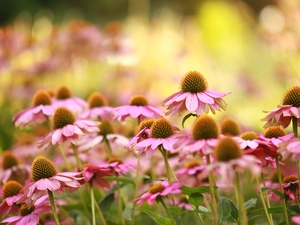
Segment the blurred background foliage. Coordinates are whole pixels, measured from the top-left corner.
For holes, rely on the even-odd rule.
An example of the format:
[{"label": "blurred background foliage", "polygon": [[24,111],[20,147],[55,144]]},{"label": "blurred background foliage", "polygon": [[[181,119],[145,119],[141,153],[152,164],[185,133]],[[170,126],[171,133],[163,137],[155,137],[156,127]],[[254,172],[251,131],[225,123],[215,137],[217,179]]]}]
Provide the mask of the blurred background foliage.
[{"label": "blurred background foliage", "polygon": [[[15,144],[17,134],[12,121],[13,114],[31,106],[31,100],[36,90],[44,87],[53,92],[61,85],[68,85],[76,96],[86,99],[91,92],[98,91],[106,95],[112,106],[126,104],[131,95],[139,93],[145,94],[153,104],[159,105],[161,101],[179,89],[180,78],[190,70],[198,70],[207,78],[210,89],[222,92],[233,92],[224,99],[228,104],[227,112],[217,112],[216,119],[220,120],[229,116],[235,118],[246,130],[263,131],[263,123],[259,120],[265,116],[264,110],[273,109],[279,104],[284,93],[288,88],[299,84],[300,0],[265,0],[227,1],[217,0],[213,1],[179,0],[101,0],[97,1],[67,0],[63,1],[19,0],[3,0],[0,9],[0,142],[2,150],[8,149]],[[182,117],[170,118],[174,123],[180,124]]]}]

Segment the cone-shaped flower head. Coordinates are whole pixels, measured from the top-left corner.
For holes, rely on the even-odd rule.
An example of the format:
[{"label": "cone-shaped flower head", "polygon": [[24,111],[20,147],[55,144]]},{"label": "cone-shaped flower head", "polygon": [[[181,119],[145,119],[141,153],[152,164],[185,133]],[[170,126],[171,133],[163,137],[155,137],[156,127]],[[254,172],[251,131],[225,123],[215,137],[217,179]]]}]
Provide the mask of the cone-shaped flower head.
[{"label": "cone-shaped flower head", "polygon": [[109,134],[114,134],[115,132],[116,134],[115,129],[112,123],[108,121],[101,121],[100,125],[99,126],[99,135],[101,135],[105,136]]},{"label": "cone-shaped flower head", "polygon": [[185,111],[189,111],[191,113],[195,112],[198,116],[205,112],[208,113],[210,109],[214,114],[216,110],[221,110],[221,109],[225,110],[226,106],[225,102],[222,98],[230,93],[224,94],[216,91],[208,90],[208,85],[206,80],[204,76],[200,72],[196,71],[190,71],[185,74],[180,83],[180,91],[173,94],[163,101],[163,105],[168,106],[167,110],[166,115],[175,115],[176,113],[180,114]]},{"label": "cone-shaped flower head", "polygon": [[31,167],[31,174],[34,181],[37,181],[44,178],[48,178],[52,177],[56,175],[58,171],[54,163],[49,159],[43,156],[39,156],[34,159],[34,160]]},{"label": "cone-shaped flower head", "polygon": [[87,101],[90,109],[93,108],[107,106],[108,104],[107,100],[101,93],[95,92],[93,93],[92,93],[89,97]]},{"label": "cone-shaped flower head", "polygon": [[136,106],[147,106],[148,104],[148,100],[145,96],[141,95],[136,95],[132,96],[129,102],[129,105]]},{"label": "cone-shaped flower head", "polygon": [[296,192],[299,188],[298,181],[298,177],[295,175],[287,175],[289,176],[285,176],[282,181],[283,185],[284,188],[287,193],[288,195],[289,193],[290,192],[297,194],[296,193]]},{"label": "cone-shaped flower head", "polygon": [[224,138],[223,138],[220,140],[215,148],[213,155],[215,160],[221,162],[227,162],[231,160],[240,158],[242,155],[243,154],[241,149],[237,143],[232,138],[228,137]]},{"label": "cone-shaped flower head", "polygon": [[19,182],[12,180],[11,180],[7,182],[3,185],[2,190],[2,195],[4,199],[8,198],[9,197],[15,196],[15,195],[19,194],[22,188],[22,186]]},{"label": "cone-shaped flower head", "polygon": [[153,119],[149,119],[142,121],[139,125],[139,131],[140,131],[145,128],[148,129],[150,129],[153,124],[155,120]]},{"label": "cone-shaped flower head", "polygon": [[192,133],[193,137],[195,140],[206,139],[214,139],[218,138],[219,134],[219,128],[217,123],[211,116],[204,114],[197,118],[193,124],[192,129]]},{"label": "cone-shaped flower head", "polygon": [[250,141],[258,139],[260,137],[257,135],[258,134],[252,131],[247,131],[243,133],[240,135],[240,139],[241,138],[244,140],[248,140]]},{"label": "cone-shaped flower head", "polygon": [[14,154],[7,150],[7,151],[4,152],[2,158],[2,167],[4,170],[9,169],[13,167],[18,165],[19,164],[19,160],[17,158]]},{"label": "cone-shaped flower head", "polygon": [[163,118],[158,118],[160,119],[155,120],[152,125],[150,129],[151,137],[156,138],[167,138],[174,134],[174,131],[172,126],[170,122],[167,120]]},{"label": "cone-shaped flower head", "polygon": [[61,86],[61,87],[57,89],[57,91],[55,95],[57,99],[62,100],[67,99],[72,97],[72,93],[70,89],[65,86]]},{"label": "cone-shaped flower head", "polygon": [[32,101],[33,106],[36,107],[40,105],[51,105],[52,103],[51,97],[49,93],[43,90],[38,90],[35,94]]},{"label": "cone-shaped flower head", "polygon": [[286,132],[283,127],[279,126],[274,126],[267,128],[264,132],[264,136],[267,138],[278,138],[282,136],[286,135]]},{"label": "cone-shaped flower head", "polygon": [[33,212],[34,212],[35,208],[36,207],[32,204],[22,204],[19,210],[20,215],[23,217],[29,215]]},{"label": "cone-shaped flower head", "polygon": [[300,107],[300,86],[295,86],[291,88],[284,94],[284,96],[282,100],[282,105],[291,105],[295,107]]},{"label": "cone-shaped flower head", "polygon": [[55,110],[55,111],[53,119],[53,128],[56,129],[62,128],[69,124],[73,124],[75,120],[75,116],[70,110],[65,107],[60,107]]},{"label": "cone-shaped flower head", "polygon": [[236,136],[240,135],[241,131],[240,125],[233,119],[231,118],[225,118],[221,123],[221,132],[223,135],[230,136]]}]

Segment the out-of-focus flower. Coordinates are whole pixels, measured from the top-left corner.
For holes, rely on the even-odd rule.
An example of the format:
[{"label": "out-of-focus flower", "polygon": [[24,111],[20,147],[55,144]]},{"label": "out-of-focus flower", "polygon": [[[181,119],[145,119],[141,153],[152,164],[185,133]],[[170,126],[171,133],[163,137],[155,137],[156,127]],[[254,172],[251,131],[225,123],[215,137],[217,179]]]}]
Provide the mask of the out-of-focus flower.
[{"label": "out-of-focus flower", "polygon": [[137,154],[141,154],[145,152],[148,158],[152,156],[156,149],[157,149],[161,146],[166,150],[171,152],[172,153],[178,152],[178,150],[174,149],[174,145],[176,141],[175,136],[174,128],[173,127],[169,121],[163,118],[159,118],[154,121],[150,129],[150,137],[146,139],[141,141],[135,145],[135,149],[140,152]]},{"label": "out-of-focus flower", "polygon": [[135,201],[138,203],[136,204],[140,206],[146,201],[147,201],[149,205],[154,205],[152,204],[156,201],[159,201],[159,199],[166,196],[170,194],[180,194],[181,192],[180,187],[181,189],[182,184],[178,182],[169,184],[167,181],[163,181],[163,182],[157,184],[150,187],[146,193],[145,193],[140,197],[134,200]]},{"label": "out-of-focus flower", "polygon": [[81,113],[85,110],[87,109],[87,104],[83,99],[76,97],[72,96],[71,90],[65,86],[61,86],[57,91],[54,98],[52,98],[53,106],[55,109],[59,107],[65,107],[72,111],[73,113],[77,114]]},{"label": "out-of-focus flower", "polygon": [[77,141],[79,136],[96,132],[100,131],[98,128],[99,122],[92,121],[90,120],[76,119],[74,114],[68,109],[64,107],[59,107],[54,111],[53,124],[53,130],[40,140],[38,142],[38,146],[41,148],[47,148],[55,145],[62,142],[69,141],[73,143]]},{"label": "out-of-focus flower", "polygon": [[284,189],[285,194],[291,198],[292,199],[298,198],[299,200],[299,190],[298,181],[298,177],[294,175],[287,175],[289,176],[285,176],[282,181],[282,185]]},{"label": "out-of-focus flower", "polygon": [[120,121],[125,121],[126,118],[130,117],[135,118],[139,118],[140,122],[148,118],[158,118],[162,117],[162,112],[160,109],[153,106],[149,106],[148,104],[148,100],[145,96],[141,95],[134,95],[130,100],[128,105],[120,106],[115,108],[115,114],[114,119],[118,119]]},{"label": "out-of-focus flower", "polygon": [[17,203],[22,195],[20,192],[22,188],[22,186],[19,182],[11,180],[12,181],[9,181],[3,185],[2,194],[3,200],[1,204],[0,205],[0,216],[4,216],[11,213],[17,213],[19,209],[17,205],[14,203]]},{"label": "out-of-focus flower", "polygon": [[220,139],[217,145],[214,150],[213,155],[214,160],[212,164],[208,165],[203,173],[204,177],[212,170],[217,170],[217,172],[220,176],[221,180],[229,186],[233,184],[235,176],[235,173],[243,173],[248,170],[252,175],[256,177],[260,175],[261,171],[259,164],[260,162],[254,156],[250,155],[245,155],[241,149],[236,141],[230,137],[225,137]]},{"label": "out-of-focus flower", "polygon": [[89,96],[87,103],[88,102],[89,109],[88,109],[80,115],[80,118],[87,119],[94,119],[107,120],[111,120],[113,117],[114,116],[113,111],[114,108],[108,106],[108,103],[106,99],[101,93],[95,92]]},{"label": "out-of-focus flower", "polygon": [[135,171],[136,165],[137,165],[136,161],[123,161],[122,159],[114,157],[113,157],[109,159],[107,163],[105,163],[101,164],[101,167],[105,167],[109,168],[117,175],[126,175],[131,169],[131,171]]},{"label": "out-of-focus flower", "polygon": [[24,184],[27,179],[29,178],[30,170],[30,166],[29,166],[25,164],[20,164],[19,160],[11,151],[7,150],[2,155],[2,166],[3,170],[1,171],[0,172],[0,183],[5,183],[9,180],[15,180],[22,184]]},{"label": "out-of-focus flower", "polygon": [[104,178],[107,176],[112,176],[113,174],[111,168],[99,166],[97,165],[85,165],[83,171],[84,180],[87,182],[90,182],[94,187],[108,189],[110,188],[110,182],[106,179]]},{"label": "out-of-focus flower", "polygon": [[300,225],[300,216],[292,216],[291,220],[298,225]]},{"label": "out-of-focus flower", "polygon": [[[188,185],[191,186],[199,185],[201,179],[199,178],[202,172],[205,170],[206,166],[201,163],[200,161],[196,160],[192,160],[185,163],[184,168],[181,168],[175,171],[175,174],[179,181],[186,184],[190,184]],[[192,181],[190,183],[189,181],[192,177]],[[192,182],[194,183],[191,183]]]},{"label": "out-of-focus flower", "polygon": [[1,223],[6,223],[9,225],[19,225],[26,224],[35,225],[39,224],[40,218],[40,214],[43,213],[50,212],[51,210],[50,202],[47,198],[49,197],[47,196],[43,196],[39,198],[33,203],[27,203],[29,204],[23,203],[19,209],[20,215],[16,216],[9,217],[1,221]]},{"label": "out-of-focus flower", "polygon": [[266,121],[266,124],[263,126],[266,128],[270,126],[283,126],[284,128],[288,127],[293,117],[298,119],[297,120],[297,126],[300,126],[300,101],[299,103],[300,95],[300,86],[295,86],[291,88],[284,94],[284,96],[281,105],[280,105],[276,108],[270,111],[263,111],[270,114],[267,115],[267,116],[262,119],[262,121]]},{"label": "out-of-focus flower", "polygon": [[290,158],[294,161],[295,161],[300,158],[300,138],[291,138],[290,140],[283,142],[279,144],[279,148],[278,152],[282,155],[284,160],[288,158]]},{"label": "out-of-focus flower", "polygon": [[34,125],[40,123],[42,123],[46,121],[53,115],[54,111],[54,107],[51,105],[52,103],[50,95],[45,91],[43,90],[38,90],[34,96],[33,101],[33,108],[29,108],[21,111],[13,116],[13,120],[15,121],[15,126],[21,127],[25,127],[30,125]]},{"label": "out-of-focus flower", "polygon": [[234,119],[230,117],[227,117],[223,119],[220,124],[221,132],[222,135],[229,136],[237,136],[241,134],[241,127],[239,123]]},{"label": "out-of-focus flower", "polygon": [[48,190],[54,192],[54,191],[64,193],[65,188],[77,189],[82,185],[79,183],[83,178],[80,172],[58,172],[58,171],[54,163],[49,159],[43,156],[37,156],[34,160],[31,166],[31,174],[33,181],[29,183],[24,186],[24,197],[22,197],[22,200],[26,201],[29,199],[35,199],[43,195]]},{"label": "out-of-focus flower", "polygon": [[197,71],[190,71],[182,78],[180,86],[181,86],[181,91],[175,93],[170,96],[163,101],[163,106],[168,106],[167,109],[166,115],[172,114],[170,115],[180,114],[186,111],[200,115],[205,112],[205,113],[209,113],[209,108],[214,114],[216,110],[225,110],[227,103],[221,98],[231,93],[224,94],[217,91],[208,90],[208,86],[207,82],[205,78],[202,74]]},{"label": "out-of-focus flower", "polygon": [[178,198],[175,198],[175,203],[177,207],[180,207],[186,210],[191,210],[193,209],[192,205],[188,202],[188,200],[186,196],[182,196]]}]

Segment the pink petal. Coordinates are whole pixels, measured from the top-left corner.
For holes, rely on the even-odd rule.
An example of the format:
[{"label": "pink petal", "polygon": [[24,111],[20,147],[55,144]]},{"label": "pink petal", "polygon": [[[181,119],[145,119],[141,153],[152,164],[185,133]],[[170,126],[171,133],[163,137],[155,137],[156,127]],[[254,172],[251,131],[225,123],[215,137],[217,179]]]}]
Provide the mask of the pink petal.
[{"label": "pink petal", "polygon": [[52,145],[54,145],[58,143],[61,138],[62,134],[62,129],[57,129],[53,131],[52,135],[52,139],[51,141]]},{"label": "pink petal", "polygon": [[195,112],[198,107],[198,99],[196,94],[190,93],[192,94],[190,94],[187,96],[185,104],[188,111],[191,112]]}]

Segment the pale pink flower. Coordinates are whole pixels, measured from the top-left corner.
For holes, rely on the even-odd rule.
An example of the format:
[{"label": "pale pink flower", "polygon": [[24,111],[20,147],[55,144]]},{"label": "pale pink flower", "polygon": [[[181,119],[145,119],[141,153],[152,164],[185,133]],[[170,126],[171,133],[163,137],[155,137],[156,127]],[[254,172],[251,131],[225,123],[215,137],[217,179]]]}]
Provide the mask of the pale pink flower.
[{"label": "pale pink flower", "polygon": [[125,175],[131,170],[131,171],[135,171],[135,169],[137,165],[136,161],[131,161],[133,160],[128,161],[124,161],[118,158],[111,158],[108,162],[104,163],[101,164],[101,167],[108,168],[110,168],[115,174],[120,175],[120,174]]},{"label": "pale pink flower", "polygon": [[96,107],[88,109],[81,114],[80,117],[80,118],[85,119],[98,119],[100,118],[104,120],[111,120],[114,116],[114,108],[109,106],[103,106],[99,107]]},{"label": "pale pink flower", "polygon": [[114,118],[116,121],[116,119],[120,121],[125,121],[126,118],[130,117],[135,118],[139,118],[141,122],[142,121],[148,118],[161,118],[162,116],[162,112],[160,109],[153,106],[149,106],[148,101],[143,95],[134,95],[130,100],[129,105],[120,106],[115,108],[115,114]]},{"label": "pale pink flower", "polygon": [[[266,180],[265,183],[265,187],[266,187],[273,189],[279,192],[281,192],[280,189],[280,184],[278,182],[274,182],[270,180]],[[276,195],[273,191],[269,190],[265,191],[268,193],[268,198],[272,201],[276,202],[280,202],[281,200],[280,196]],[[262,182],[261,184],[261,188],[263,188],[264,186]]]},{"label": "pale pink flower", "polygon": [[22,195],[23,195],[21,192],[22,186],[20,183],[12,180],[8,182],[3,185],[2,195],[3,199],[2,203],[0,205],[0,216],[4,216],[10,213],[17,213],[19,209],[17,205],[14,203],[17,203]]},{"label": "pale pink flower", "polygon": [[271,146],[277,149],[279,148],[279,144],[283,142],[285,142],[291,139],[292,137],[293,139],[294,133],[289,133],[291,134],[288,134],[281,136],[277,138],[274,137],[270,138],[265,137],[263,134],[258,134],[259,138],[259,140],[263,141],[267,145]]},{"label": "pale pink flower", "polygon": [[300,138],[296,137],[289,140],[290,141],[283,142],[279,144],[280,147],[278,151],[283,157],[283,160],[290,158],[294,161],[295,161],[300,158]]},{"label": "pale pink flower", "polygon": [[106,179],[104,178],[107,176],[112,176],[113,174],[111,168],[93,165],[88,165],[84,167],[83,172],[84,180],[92,184],[92,186],[99,188],[109,189],[110,187],[110,182]]},{"label": "pale pink flower", "polygon": [[178,207],[182,208],[186,210],[192,210],[193,208],[192,206],[188,201],[186,196],[183,196],[175,198],[175,205]]},{"label": "pale pink flower", "polygon": [[181,192],[180,188],[182,187],[182,184],[178,182],[169,184],[167,181],[163,181],[163,182],[157,184],[149,188],[147,192],[145,193],[140,197],[134,200],[135,202],[136,200],[137,205],[141,206],[145,201],[147,201],[149,205],[153,205],[154,202],[159,198],[164,197],[170,194],[180,194]]},{"label": "pale pink flower", "polygon": [[99,130],[98,125],[101,123],[95,121],[79,119],[74,116],[66,107],[60,107],[55,110],[53,122],[54,126],[53,130],[40,140],[38,142],[38,146],[41,148],[47,148],[58,144],[66,141],[70,141],[71,143],[75,144],[79,137],[80,136],[100,131]]},{"label": "pale pink flower", "polygon": [[6,223],[9,225],[22,225],[26,224],[31,225],[35,225],[39,224],[40,219],[40,215],[41,213],[50,212],[51,210],[50,201],[48,200],[48,196],[43,196],[39,198],[33,203],[30,203],[21,205],[20,210],[21,214],[23,213],[23,215],[9,217],[1,221],[1,223]]},{"label": "pale pink flower", "polygon": [[207,84],[206,80],[202,74],[196,71],[190,71],[182,78],[181,83],[181,91],[175,93],[170,96],[163,101],[163,106],[168,106],[167,109],[166,115],[170,115],[181,114],[186,111],[200,115],[204,113],[208,113],[209,109],[214,115],[216,110],[220,111],[221,109],[225,110],[227,105],[225,101],[221,98],[230,94],[229,92],[225,94],[217,91],[207,89]]},{"label": "pale pink flower", "polygon": [[201,164],[200,161],[196,160],[191,160],[187,162],[186,162],[184,166],[182,168],[175,170],[175,174],[177,178],[180,182],[185,182],[185,184],[190,184],[190,186],[198,186],[201,181],[200,176],[202,172],[206,169],[206,166]]},{"label": "pale pink flower", "polygon": [[291,218],[294,223],[296,223],[296,225],[300,225],[300,216],[292,216],[292,218]]},{"label": "pale pink flower", "polygon": [[298,126],[300,126],[300,119],[299,121],[300,115],[300,108],[292,105],[279,105],[278,108],[276,108],[270,111],[264,111],[264,112],[269,114],[261,120],[264,121],[266,121],[266,125],[265,123],[264,128],[266,128],[270,126],[283,126],[284,128],[288,127],[293,117],[296,117],[297,119]]},{"label": "pale pink flower", "polygon": [[138,143],[144,140],[149,138],[150,136],[150,129],[146,127],[145,127],[141,129],[135,136],[131,138],[125,147],[127,149],[134,149],[134,146]]}]

